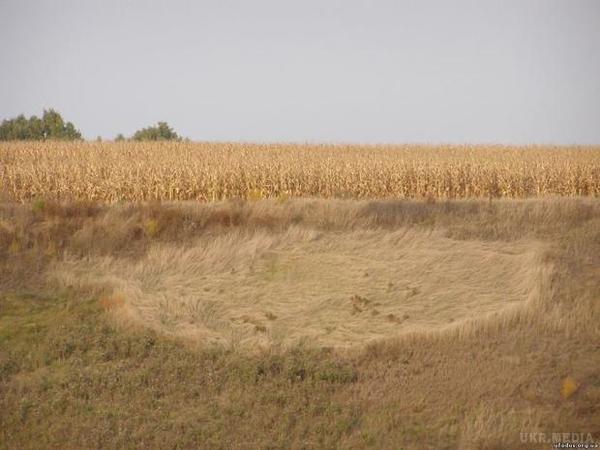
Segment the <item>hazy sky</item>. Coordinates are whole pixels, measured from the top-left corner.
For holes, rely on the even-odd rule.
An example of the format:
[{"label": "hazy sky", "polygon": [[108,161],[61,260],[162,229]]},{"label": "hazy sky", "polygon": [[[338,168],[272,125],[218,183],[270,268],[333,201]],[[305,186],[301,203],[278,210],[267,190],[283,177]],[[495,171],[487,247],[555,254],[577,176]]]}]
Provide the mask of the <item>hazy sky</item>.
[{"label": "hazy sky", "polygon": [[392,142],[600,143],[600,0],[407,1],[309,0],[168,1],[82,0],[58,1],[0,0],[0,118],[41,113],[43,108],[53,107],[78,126],[87,138],[132,134],[137,129],[164,119],[181,134],[197,140]]}]

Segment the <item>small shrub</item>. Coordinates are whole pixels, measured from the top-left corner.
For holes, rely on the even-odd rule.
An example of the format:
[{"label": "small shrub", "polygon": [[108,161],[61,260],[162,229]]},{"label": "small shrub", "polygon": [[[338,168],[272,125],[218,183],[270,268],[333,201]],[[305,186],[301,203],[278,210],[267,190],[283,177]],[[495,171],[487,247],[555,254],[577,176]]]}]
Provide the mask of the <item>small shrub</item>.
[{"label": "small shrub", "polygon": [[46,203],[44,200],[40,199],[36,200],[35,200],[32,205],[32,211],[35,213],[42,213],[46,208]]},{"label": "small shrub", "polygon": [[563,379],[560,392],[562,397],[566,399],[570,398],[578,389],[579,385],[575,379],[569,376]]},{"label": "small shrub", "polygon": [[145,227],[145,231],[147,236],[150,237],[154,237],[159,234],[160,229],[158,221],[154,219],[151,219],[146,222]]}]

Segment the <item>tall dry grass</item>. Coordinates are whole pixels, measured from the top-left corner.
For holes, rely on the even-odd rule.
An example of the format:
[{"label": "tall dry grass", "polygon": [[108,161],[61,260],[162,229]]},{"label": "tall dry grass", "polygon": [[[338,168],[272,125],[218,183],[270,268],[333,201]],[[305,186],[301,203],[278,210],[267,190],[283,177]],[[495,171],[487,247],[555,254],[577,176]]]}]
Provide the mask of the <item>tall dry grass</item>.
[{"label": "tall dry grass", "polygon": [[188,200],[211,201],[232,198],[258,199],[267,197],[382,198],[440,198],[501,197],[520,198],[551,195],[570,196],[598,196],[600,192],[600,147],[415,146],[357,146],[208,143],[0,143],[0,191],[6,199],[20,201],[41,198],[87,200],[107,202],[157,200]]}]

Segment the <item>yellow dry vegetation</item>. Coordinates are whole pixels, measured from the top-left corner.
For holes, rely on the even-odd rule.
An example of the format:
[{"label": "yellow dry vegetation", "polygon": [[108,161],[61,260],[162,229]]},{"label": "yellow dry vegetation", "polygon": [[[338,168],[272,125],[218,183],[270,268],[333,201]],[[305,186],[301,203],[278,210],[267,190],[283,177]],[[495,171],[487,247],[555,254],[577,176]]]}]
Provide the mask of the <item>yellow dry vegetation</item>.
[{"label": "yellow dry vegetation", "polygon": [[179,243],[153,245],[142,259],[135,263],[129,258],[110,256],[65,259],[56,265],[50,276],[62,285],[87,289],[95,285],[113,293],[113,297],[125,300],[119,316],[169,335],[194,339],[200,342],[253,350],[277,347],[290,348],[302,342],[339,348],[359,347],[385,338],[414,333],[469,329],[483,319],[537,302],[552,271],[541,263],[542,244],[534,241],[506,242],[486,242],[450,239],[438,231],[418,231],[414,229],[340,231],[336,233],[324,233],[294,225],[283,232],[236,230]]},{"label": "yellow dry vegetation", "polygon": [[570,196],[598,196],[600,192],[600,147],[410,146],[377,146],[166,142],[161,143],[59,142],[10,142],[0,144],[0,192],[5,198],[22,202],[38,198],[111,202],[158,200],[188,200],[211,201],[235,198],[250,199],[304,197],[371,199],[398,198],[485,198],[498,197],[521,198],[551,195]]}]

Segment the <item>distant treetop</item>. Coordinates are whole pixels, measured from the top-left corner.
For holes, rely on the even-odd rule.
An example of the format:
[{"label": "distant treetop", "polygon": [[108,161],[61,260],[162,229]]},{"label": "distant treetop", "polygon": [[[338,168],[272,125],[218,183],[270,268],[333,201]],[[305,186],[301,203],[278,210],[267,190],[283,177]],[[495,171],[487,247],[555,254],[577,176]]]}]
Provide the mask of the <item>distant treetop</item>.
[{"label": "distant treetop", "polygon": [[0,141],[17,140],[46,140],[50,139],[57,140],[79,140],[83,138],[80,133],[71,122],[65,122],[59,113],[52,109],[44,111],[41,119],[34,115],[28,119],[22,114],[15,118],[3,120],[0,126]]},{"label": "distant treetop", "polygon": [[158,122],[156,126],[152,126],[139,130],[133,135],[132,139],[138,141],[152,141],[175,140],[182,140],[173,129],[165,122]]}]

